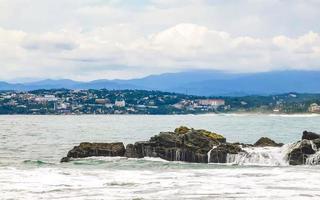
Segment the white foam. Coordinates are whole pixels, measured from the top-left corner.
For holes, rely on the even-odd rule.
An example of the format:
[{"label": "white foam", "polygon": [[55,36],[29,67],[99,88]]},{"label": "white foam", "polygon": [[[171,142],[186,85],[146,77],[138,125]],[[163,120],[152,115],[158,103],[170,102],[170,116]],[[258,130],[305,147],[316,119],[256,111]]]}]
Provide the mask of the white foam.
[{"label": "white foam", "polygon": [[217,149],[217,146],[213,146],[211,150],[207,153],[208,161],[209,164],[211,159],[211,155],[212,149],[213,151],[216,147]]},{"label": "white foam", "polygon": [[286,158],[286,153],[287,146],[285,146],[281,148],[279,147],[258,147],[242,148],[247,152],[242,152],[238,154],[228,154],[227,157],[227,163],[235,164],[240,165],[253,165],[274,166],[287,166],[288,162]]},{"label": "white foam", "polygon": [[319,168],[301,167],[262,168],[260,167],[223,168],[210,165],[211,168],[201,169],[184,168],[182,169],[167,169],[163,170],[155,169],[149,169],[119,170],[115,168],[110,169],[80,168],[38,168],[26,170],[9,168],[0,168],[0,188],[1,196],[10,199],[83,199],[168,199],[235,199],[239,198],[244,199],[302,199],[307,195],[316,199],[320,194],[318,187],[320,184],[320,177]]}]

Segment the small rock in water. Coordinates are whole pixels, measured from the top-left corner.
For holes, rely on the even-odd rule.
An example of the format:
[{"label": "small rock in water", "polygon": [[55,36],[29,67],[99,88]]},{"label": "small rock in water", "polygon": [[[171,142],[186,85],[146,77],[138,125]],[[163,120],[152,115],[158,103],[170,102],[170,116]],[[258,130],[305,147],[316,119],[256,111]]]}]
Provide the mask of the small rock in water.
[{"label": "small rock in water", "polygon": [[273,140],[269,138],[265,137],[261,137],[254,145],[256,147],[264,147],[268,146],[275,147],[280,147],[284,145],[281,143],[277,143]]},{"label": "small rock in water", "polygon": [[62,162],[69,162],[70,160],[70,158],[68,157],[64,157],[59,161]]}]

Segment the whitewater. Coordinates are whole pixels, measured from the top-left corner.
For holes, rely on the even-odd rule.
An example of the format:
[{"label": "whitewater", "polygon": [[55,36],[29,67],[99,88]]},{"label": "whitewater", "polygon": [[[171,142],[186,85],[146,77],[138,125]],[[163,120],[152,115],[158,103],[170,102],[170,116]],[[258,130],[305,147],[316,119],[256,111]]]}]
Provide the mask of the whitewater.
[{"label": "whitewater", "polygon": [[[0,116],[0,199],[320,199],[320,167],[314,164],[320,157],[320,152],[316,149],[317,153],[307,159],[307,165],[299,166],[289,166],[287,162],[286,153],[301,136],[303,129],[320,133],[320,115],[298,115],[292,116],[280,115],[247,115],[199,115],[155,116],[138,115],[132,116]],[[245,143],[253,143],[262,136],[271,138],[278,142],[286,143],[283,147],[245,147],[246,154],[228,155],[226,164],[202,164],[179,162],[170,162],[157,158],[130,159],[119,157],[110,158],[106,157],[95,157],[75,160],[69,163],[58,162],[70,148],[84,141],[93,142],[109,142],[122,141],[126,143],[145,140],[162,131],[172,130],[180,125],[211,130],[222,134],[231,142],[237,141]]]}]

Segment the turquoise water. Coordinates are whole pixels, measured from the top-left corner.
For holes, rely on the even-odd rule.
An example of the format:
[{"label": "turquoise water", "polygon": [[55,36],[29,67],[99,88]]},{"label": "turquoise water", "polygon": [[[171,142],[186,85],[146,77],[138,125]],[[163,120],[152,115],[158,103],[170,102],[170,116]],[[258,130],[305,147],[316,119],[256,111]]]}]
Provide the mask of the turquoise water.
[{"label": "turquoise water", "polygon": [[199,115],[165,116],[147,116],[143,115],[133,116],[110,115],[98,116],[0,116],[0,199],[223,199],[227,198],[254,199],[319,199],[320,171],[319,166],[250,166],[203,164],[195,164],[179,162],[169,162],[156,158],[137,159],[115,158],[90,158],[77,160],[69,163],[60,164],[59,160],[74,146],[84,141],[95,142],[109,142],[122,141],[127,144],[136,141],[147,140],[152,136],[162,131],[172,130],[176,127],[182,125],[214,131],[224,135],[228,141],[237,141],[251,144],[264,135],[279,142],[288,143],[300,140],[303,129],[320,133],[320,115],[246,115]]}]

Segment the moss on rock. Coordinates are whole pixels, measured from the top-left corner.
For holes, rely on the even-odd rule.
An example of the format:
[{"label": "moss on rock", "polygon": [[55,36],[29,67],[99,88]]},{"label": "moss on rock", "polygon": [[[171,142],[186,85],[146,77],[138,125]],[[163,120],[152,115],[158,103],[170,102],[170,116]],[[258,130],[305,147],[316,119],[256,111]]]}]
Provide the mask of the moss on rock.
[{"label": "moss on rock", "polygon": [[205,130],[201,129],[202,130],[198,130],[201,135],[202,133],[202,135],[210,138],[216,140],[225,140],[225,137],[219,134]]},{"label": "moss on rock", "polygon": [[177,128],[173,131],[176,133],[181,134],[185,134],[191,130],[191,129],[185,126],[181,126]]}]

